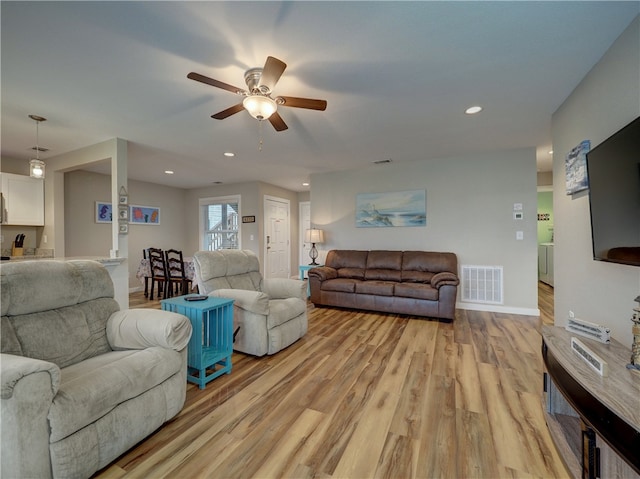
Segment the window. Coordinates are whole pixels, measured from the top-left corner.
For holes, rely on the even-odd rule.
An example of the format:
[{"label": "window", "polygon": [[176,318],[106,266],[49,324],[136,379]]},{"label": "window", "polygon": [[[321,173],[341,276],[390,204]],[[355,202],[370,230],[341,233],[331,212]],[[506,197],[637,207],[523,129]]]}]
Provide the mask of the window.
[{"label": "window", "polygon": [[231,197],[207,198],[200,200],[201,213],[202,249],[212,251],[223,249],[239,249],[240,245],[240,235],[238,224],[240,200],[239,196]]}]

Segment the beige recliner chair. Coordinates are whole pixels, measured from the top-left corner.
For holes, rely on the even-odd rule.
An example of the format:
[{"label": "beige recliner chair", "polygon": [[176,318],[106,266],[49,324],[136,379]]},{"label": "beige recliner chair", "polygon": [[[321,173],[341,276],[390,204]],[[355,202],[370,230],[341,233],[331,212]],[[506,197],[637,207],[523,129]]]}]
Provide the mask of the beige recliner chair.
[{"label": "beige recliner chair", "polygon": [[193,329],[188,318],[180,314],[150,309],[121,309],[114,298],[114,286],[107,269],[97,262],[85,260],[68,261],[36,260],[0,264],[1,319],[0,390],[0,475],[4,478],[86,478],[103,468],[179,413],[186,399],[187,347]]},{"label": "beige recliner chair", "polygon": [[306,334],[307,328],[306,284],[300,280],[276,278],[265,279],[261,276],[258,257],[250,250],[197,251],[193,257],[196,280],[201,294],[234,299],[234,330],[240,328],[234,342],[234,350],[257,356],[271,355],[291,345]]}]

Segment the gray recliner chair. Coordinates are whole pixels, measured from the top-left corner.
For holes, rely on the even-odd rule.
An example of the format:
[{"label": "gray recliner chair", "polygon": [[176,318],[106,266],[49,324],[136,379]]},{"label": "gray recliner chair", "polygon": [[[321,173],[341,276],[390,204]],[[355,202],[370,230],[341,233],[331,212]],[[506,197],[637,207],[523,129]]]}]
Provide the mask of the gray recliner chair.
[{"label": "gray recliner chair", "polygon": [[114,298],[114,286],[107,269],[97,262],[85,260],[68,261],[36,260],[0,264],[1,319],[0,390],[0,475],[4,478],[86,478],[107,465],[179,413],[186,399],[187,347],[193,327],[187,317],[177,313],[148,309],[121,309]]},{"label": "gray recliner chair", "polygon": [[234,330],[240,328],[234,342],[234,350],[257,356],[271,355],[289,346],[305,335],[307,331],[307,301],[306,284],[300,280],[277,278],[265,279],[261,276],[258,257],[250,250],[197,251],[193,257],[196,280],[201,294],[234,299]]}]

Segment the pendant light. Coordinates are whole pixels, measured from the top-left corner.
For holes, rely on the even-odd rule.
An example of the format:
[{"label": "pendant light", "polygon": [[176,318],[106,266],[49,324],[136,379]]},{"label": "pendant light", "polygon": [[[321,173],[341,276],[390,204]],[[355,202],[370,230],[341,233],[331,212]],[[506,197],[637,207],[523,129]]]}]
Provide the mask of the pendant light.
[{"label": "pendant light", "polygon": [[44,179],[45,175],[45,163],[39,159],[39,152],[40,150],[38,140],[39,142],[39,123],[47,120],[46,118],[36,115],[28,115],[32,120],[36,121],[36,158],[30,160],[30,176],[34,178]]}]

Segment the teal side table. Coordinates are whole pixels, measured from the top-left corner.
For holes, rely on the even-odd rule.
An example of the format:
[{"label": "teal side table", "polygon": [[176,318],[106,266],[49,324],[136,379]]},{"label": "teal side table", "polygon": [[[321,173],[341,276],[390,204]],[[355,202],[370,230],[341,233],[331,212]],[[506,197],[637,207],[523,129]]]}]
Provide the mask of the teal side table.
[{"label": "teal side table", "polygon": [[[299,271],[300,279],[303,280],[305,279],[305,273],[309,271],[311,269],[317,267],[324,266],[319,264],[320,265],[299,265]],[[310,294],[310,286],[308,281],[307,283],[307,295],[309,298]]]},{"label": "teal side table", "polygon": [[192,324],[193,332],[188,344],[187,375],[187,380],[198,385],[200,389],[204,389],[206,384],[224,373],[229,374],[232,368],[233,336],[233,299],[210,297],[201,301],[186,301],[185,297],[195,295],[187,295],[161,300],[161,306],[163,310],[174,312],[187,316]]}]

